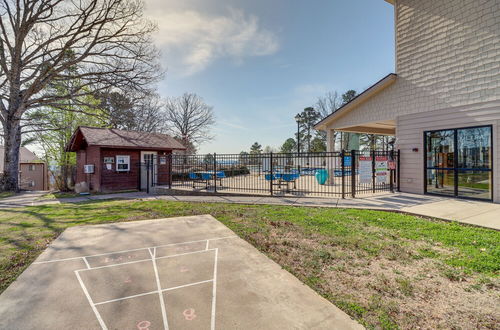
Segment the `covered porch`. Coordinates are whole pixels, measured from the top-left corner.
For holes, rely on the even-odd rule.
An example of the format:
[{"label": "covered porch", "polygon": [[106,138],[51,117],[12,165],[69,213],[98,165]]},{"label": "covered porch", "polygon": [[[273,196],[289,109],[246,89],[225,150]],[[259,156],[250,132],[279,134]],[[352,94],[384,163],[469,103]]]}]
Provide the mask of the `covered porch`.
[{"label": "covered porch", "polygon": [[376,106],[368,112],[364,111],[363,107],[384,94],[383,92],[395,84],[397,77],[395,73],[390,73],[347,103],[325,118],[315,125],[315,129],[323,131],[327,133],[327,151],[335,151],[335,142],[334,140],[335,132],[341,132],[392,136],[396,135],[397,119],[393,109],[389,109],[381,105]]},{"label": "covered porch", "polygon": [[[337,133],[349,133],[366,134],[370,134],[382,136],[396,136],[396,120],[385,120],[383,121],[378,121],[370,122],[352,126],[341,127],[337,127],[331,128],[332,126],[326,129],[327,137],[327,152],[339,151],[338,144],[338,139],[335,138]],[[342,145],[342,142],[339,144]]]}]

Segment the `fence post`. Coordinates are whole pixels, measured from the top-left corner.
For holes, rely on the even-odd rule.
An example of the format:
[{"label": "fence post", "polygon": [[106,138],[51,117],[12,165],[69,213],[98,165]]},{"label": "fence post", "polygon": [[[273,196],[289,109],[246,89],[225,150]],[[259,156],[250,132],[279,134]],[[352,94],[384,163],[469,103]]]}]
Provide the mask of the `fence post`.
[{"label": "fence post", "polygon": [[342,199],[346,198],[345,197],[345,169],[344,158],[345,152],[346,151],[342,150],[341,155],[341,174],[342,192]]},{"label": "fence post", "polygon": [[152,170],[151,179],[151,187],[155,187],[157,182],[157,170],[158,170],[157,166],[155,166],[157,159],[158,158],[154,157],[158,155],[151,155],[151,166]]},{"label": "fence post", "polygon": [[[390,189],[391,193],[394,193],[394,170],[396,169],[389,169],[390,173]],[[394,162],[394,152],[392,149],[390,152],[390,157],[389,162],[390,160],[393,164]]]},{"label": "fence post", "polygon": [[356,152],[355,150],[351,150],[351,194],[352,198],[355,198],[356,188]]},{"label": "fence post", "polygon": [[375,150],[373,150],[371,151],[372,157],[372,192],[375,193],[376,178],[375,167],[375,159],[376,153],[375,155]]},{"label": "fence post", "polygon": [[397,191],[400,192],[400,149],[398,149],[397,154],[397,173],[396,171],[397,177]]},{"label": "fence post", "polygon": [[272,197],[273,195],[273,182],[274,178],[273,173],[273,154],[274,153],[270,152],[270,185],[270,193]]},{"label": "fence post", "polygon": [[147,174],[146,187],[146,191],[148,195],[150,191],[150,164],[149,155],[144,155],[145,162]]},{"label": "fence post", "polygon": [[214,186],[214,193],[217,193],[217,167],[216,154],[214,151],[214,160],[213,164],[214,168],[213,174]]},{"label": "fence post", "polygon": [[167,156],[169,160],[168,166],[169,176],[169,189],[172,189],[172,185],[173,177],[172,170],[173,154],[171,153],[167,155]]}]

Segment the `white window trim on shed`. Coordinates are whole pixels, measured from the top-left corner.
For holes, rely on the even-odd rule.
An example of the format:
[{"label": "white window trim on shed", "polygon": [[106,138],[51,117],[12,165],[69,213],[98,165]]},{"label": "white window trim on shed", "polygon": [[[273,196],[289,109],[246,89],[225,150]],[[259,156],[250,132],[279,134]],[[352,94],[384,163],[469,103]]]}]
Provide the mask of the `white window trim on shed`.
[{"label": "white window trim on shed", "polygon": [[[126,172],[130,171],[130,156],[128,155],[116,155],[116,171],[119,172]],[[126,169],[122,168],[120,170],[119,166],[122,165],[127,165],[127,167]]]}]

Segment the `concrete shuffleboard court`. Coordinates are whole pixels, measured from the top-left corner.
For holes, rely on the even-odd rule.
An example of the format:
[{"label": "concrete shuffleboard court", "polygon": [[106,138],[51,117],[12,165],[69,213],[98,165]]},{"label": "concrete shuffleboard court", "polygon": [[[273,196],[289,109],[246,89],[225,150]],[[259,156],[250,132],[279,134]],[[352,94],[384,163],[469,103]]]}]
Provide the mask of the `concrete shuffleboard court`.
[{"label": "concrete shuffleboard court", "polygon": [[75,227],[65,230],[0,297],[0,329],[219,329],[362,329],[361,325],[280,267],[210,215]]}]

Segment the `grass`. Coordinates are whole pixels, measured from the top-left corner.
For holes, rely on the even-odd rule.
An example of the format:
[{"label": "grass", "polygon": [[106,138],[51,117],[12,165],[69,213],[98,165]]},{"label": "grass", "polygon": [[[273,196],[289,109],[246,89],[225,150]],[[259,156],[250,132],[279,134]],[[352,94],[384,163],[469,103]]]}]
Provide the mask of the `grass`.
[{"label": "grass", "polygon": [[83,195],[78,193],[72,192],[62,192],[64,191],[51,192],[41,196],[41,199],[59,199],[70,198],[86,196],[101,195],[117,194],[122,193],[133,192],[137,192],[137,190],[120,190],[122,191],[104,192],[92,192],[91,194]]},{"label": "grass", "polygon": [[14,195],[15,195],[15,193],[10,191],[0,191],[0,199],[10,197]]},{"label": "grass", "polygon": [[[167,201],[116,201],[93,201],[84,203],[35,206],[0,211],[0,290],[4,290],[63,230],[71,226],[201,214],[211,214],[308,285],[369,328],[396,329],[421,324],[424,328],[445,327],[492,327],[500,321],[498,314],[487,312],[490,304],[494,312],[499,297],[500,253],[500,232],[448,222],[434,221],[402,214],[367,210],[315,208],[285,206],[171,202]],[[434,323],[433,299],[441,306],[445,306],[449,302],[448,320]],[[462,298],[459,304],[452,299],[457,295]],[[481,299],[487,303],[477,304]],[[470,300],[472,305],[464,304]]]}]

